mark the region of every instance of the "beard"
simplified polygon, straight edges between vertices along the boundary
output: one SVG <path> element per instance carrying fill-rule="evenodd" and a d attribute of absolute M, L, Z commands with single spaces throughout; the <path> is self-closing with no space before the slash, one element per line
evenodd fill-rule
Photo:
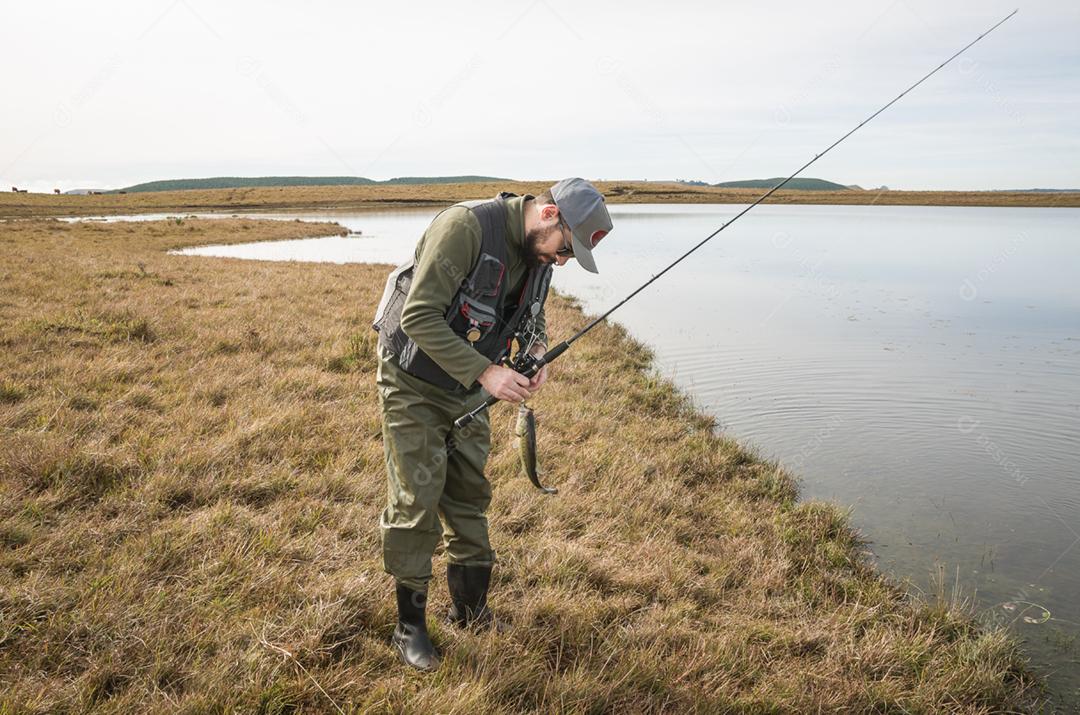
<path fill-rule="evenodd" d="M 532 229 L 526 233 L 524 244 L 524 253 L 523 260 L 529 269 L 535 269 L 551 263 L 552 261 L 542 258 L 539 249 L 539 244 L 547 240 L 553 233 L 557 232 L 562 233 L 557 225 L 543 229 L 538 227 Z"/>

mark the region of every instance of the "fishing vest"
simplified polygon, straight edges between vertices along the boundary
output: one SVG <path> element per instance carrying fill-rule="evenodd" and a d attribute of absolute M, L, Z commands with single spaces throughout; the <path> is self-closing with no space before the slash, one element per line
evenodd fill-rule
<path fill-rule="evenodd" d="M 552 273 L 550 264 L 529 269 L 520 295 L 512 296 L 506 278 L 509 274 L 505 199 L 515 195 L 504 192 L 494 199 L 464 202 L 456 205 L 466 207 L 479 221 L 482 239 L 479 255 L 451 302 L 445 316 L 450 330 L 493 363 L 499 363 L 509 351 L 512 338 L 516 331 L 540 312 L 546 299 Z M 391 271 L 372 326 L 379 334 L 379 345 L 387 350 L 405 372 L 447 390 L 462 392 L 473 387 L 462 385 L 448 374 L 401 329 L 401 313 L 411 286 L 415 265 L 415 257 Z"/>

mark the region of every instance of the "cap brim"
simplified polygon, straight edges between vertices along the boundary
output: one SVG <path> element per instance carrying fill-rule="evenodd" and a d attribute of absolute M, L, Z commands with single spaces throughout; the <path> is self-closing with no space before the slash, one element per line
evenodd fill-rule
<path fill-rule="evenodd" d="M 572 244 L 575 260 L 586 270 L 593 273 L 599 273 L 594 259 L 592 255 L 592 251 L 589 243 L 581 241 L 576 231 L 571 231 L 572 235 Z"/>

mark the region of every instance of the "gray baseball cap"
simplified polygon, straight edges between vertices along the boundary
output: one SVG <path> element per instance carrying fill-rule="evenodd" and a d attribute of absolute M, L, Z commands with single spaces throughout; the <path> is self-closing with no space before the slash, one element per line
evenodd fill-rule
<path fill-rule="evenodd" d="M 592 250 L 600 240 L 612 230 L 613 225 L 602 195 L 592 184 L 582 178 L 569 178 L 560 181 L 553 186 L 550 191 L 562 217 L 571 230 L 574 256 L 580 265 L 588 271 L 598 273 L 592 254 Z"/>

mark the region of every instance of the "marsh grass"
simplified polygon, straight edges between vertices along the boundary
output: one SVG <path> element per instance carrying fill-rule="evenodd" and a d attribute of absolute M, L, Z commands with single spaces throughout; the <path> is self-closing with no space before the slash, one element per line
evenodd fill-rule
<path fill-rule="evenodd" d="M 471 635 L 440 624 L 448 603 L 439 554 L 430 603 L 434 638 L 447 657 L 438 673 L 425 676 L 403 670 L 388 647 L 395 616 L 389 578 L 381 570 L 376 524 L 386 491 L 369 322 L 388 269 L 377 266 L 262 262 L 169 255 L 165 250 L 188 245 L 328 235 L 340 229 L 328 224 L 187 220 L 135 224 L 64 223 L 39 219 L 0 224 L 6 262 L 0 276 L 0 574 L 0 712 L 380 712 L 994 712 L 1030 708 L 1033 683 L 1015 646 L 1001 631 L 981 631 L 958 604 L 917 602 L 871 569 L 844 512 L 831 504 L 798 501 L 793 476 L 714 432 L 714 423 L 650 368 L 650 354 L 616 325 L 602 325 L 555 366 L 552 383 L 536 399 L 540 461 L 559 496 L 540 496 L 520 474 L 511 442 L 512 409 L 495 409 L 489 476 L 496 489 L 489 520 L 499 557 L 491 603 L 514 627 L 505 634 Z M 583 318 L 569 300 L 555 298 L 548 314 L 552 335 L 567 335 Z"/>
<path fill-rule="evenodd" d="M 276 211 L 313 208 L 324 209 L 394 208 L 413 206 L 441 206 L 466 199 L 489 198 L 504 190 L 536 195 L 549 188 L 552 182 L 525 182 L 504 181 L 493 183 L 266 187 L 90 195 L 69 195 L 0 193 L 0 218 L 191 211 Z M 776 204 L 916 205 L 932 206 L 1080 206 L 1080 193 L 1054 192 L 944 191 L 891 191 L 887 190 L 807 191 L 785 189 L 777 192 L 766 202 Z M 608 203 L 693 203 L 748 204 L 757 199 L 765 190 L 704 187 L 662 182 L 598 181 L 594 184 L 603 192 Z M 177 225 L 183 225 L 185 218 L 170 219 Z"/>

